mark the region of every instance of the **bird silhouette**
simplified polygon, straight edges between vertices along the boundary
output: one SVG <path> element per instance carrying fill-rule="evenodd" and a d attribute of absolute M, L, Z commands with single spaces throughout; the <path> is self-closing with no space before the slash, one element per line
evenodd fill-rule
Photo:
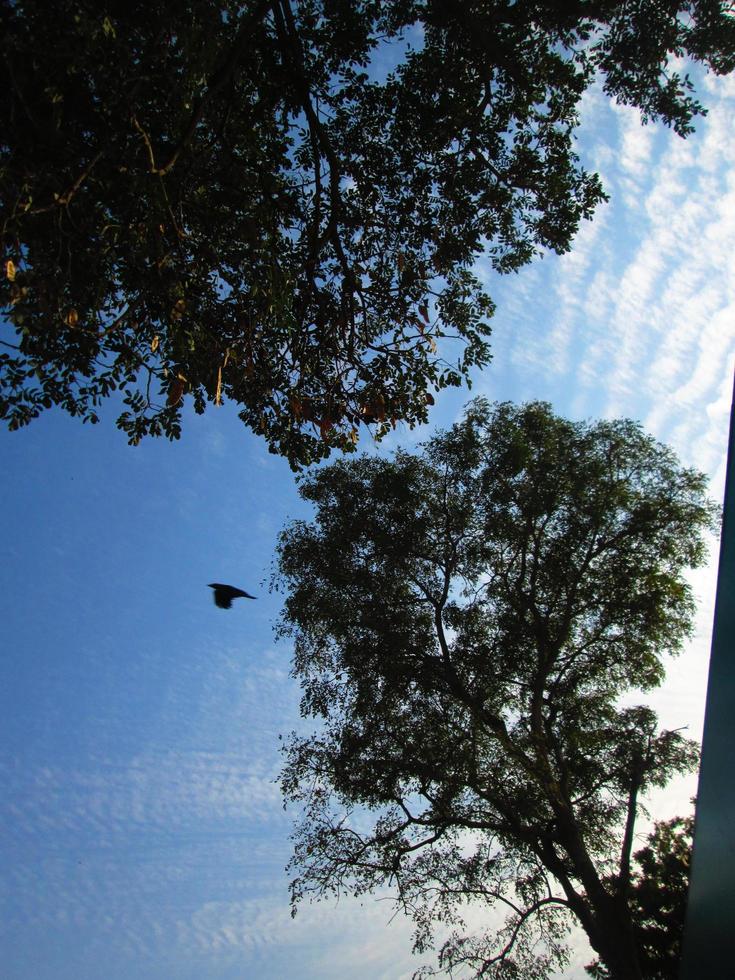
<path fill-rule="evenodd" d="M 208 586 L 214 590 L 213 594 L 214 602 L 219 608 L 226 609 L 231 608 L 233 599 L 240 597 L 251 599 L 257 598 L 240 589 L 226 584 L 216 583 L 210 583 Z"/>

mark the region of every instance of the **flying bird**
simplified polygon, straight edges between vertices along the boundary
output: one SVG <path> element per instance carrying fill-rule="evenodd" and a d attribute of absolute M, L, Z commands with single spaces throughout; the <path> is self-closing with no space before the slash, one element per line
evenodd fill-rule
<path fill-rule="evenodd" d="M 208 586 L 214 590 L 213 594 L 214 602 L 219 608 L 226 609 L 231 607 L 233 599 L 240 597 L 251 599 L 257 598 L 240 589 L 226 584 L 216 583 L 210 583 Z"/>

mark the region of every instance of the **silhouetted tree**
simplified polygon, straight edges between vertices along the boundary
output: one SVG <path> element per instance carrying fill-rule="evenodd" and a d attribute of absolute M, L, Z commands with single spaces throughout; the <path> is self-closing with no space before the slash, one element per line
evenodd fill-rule
<path fill-rule="evenodd" d="M 322 721 L 314 734 L 291 736 L 283 778 L 285 797 L 304 808 L 295 839 L 293 900 L 394 887 L 397 905 L 416 919 L 416 951 L 428 948 L 436 922 L 457 926 L 440 951 L 439 966 L 458 975 L 540 978 L 565 961 L 565 927 L 575 918 L 614 979 L 633 980 L 642 976 L 635 930 L 636 895 L 630 861 L 641 794 L 696 765 L 696 745 L 676 731 L 661 731 L 651 708 L 630 705 L 631 690 L 653 688 L 663 680 L 663 654 L 676 652 L 690 631 L 694 602 L 683 572 L 705 560 L 704 532 L 716 522 L 716 508 L 705 497 L 705 476 L 680 465 L 673 453 L 628 420 L 578 424 L 558 418 L 545 403 L 491 405 L 481 399 L 471 404 L 463 421 L 424 444 L 422 453 L 337 462 L 304 480 L 300 493 L 316 507 L 314 522 L 296 522 L 282 532 L 275 584 L 287 592 L 281 632 L 295 641 L 294 673 L 303 686 L 302 713 Z M 509 912 L 505 928 L 474 936 L 463 930 L 462 909 L 470 901 Z"/>
<path fill-rule="evenodd" d="M 179 436 L 181 407 L 190 398 L 196 411 L 228 398 L 240 407 L 241 418 L 298 468 L 339 448 L 353 450 L 363 422 L 380 437 L 396 422 L 424 422 L 436 389 L 459 384 L 472 366 L 487 363 L 491 300 L 469 269 L 482 254 L 497 271 L 516 270 L 541 249 L 566 252 L 582 217 L 590 217 L 603 194 L 598 177 L 585 171 L 572 150 L 581 96 L 598 76 L 608 94 L 687 135 L 702 108 L 672 62 L 684 55 L 720 73 L 733 70 L 735 23 L 718 0 L 561 3 L 495 0 L 266 0 L 199 2 L 188 0 L 0 0 L 3 49 L 0 64 L 0 223 L 5 273 L 0 282 L 0 308 L 5 312 L 0 355 L 0 416 L 16 429 L 53 404 L 94 423 L 101 400 L 120 390 L 126 406 L 117 422 L 135 444 L 144 434 Z M 449 334 L 462 344 L 436 347 Z"/>

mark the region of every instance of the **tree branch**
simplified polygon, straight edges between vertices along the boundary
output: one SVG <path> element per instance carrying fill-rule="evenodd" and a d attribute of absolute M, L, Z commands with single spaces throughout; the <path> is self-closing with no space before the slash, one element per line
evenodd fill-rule
<path fill-rule="evenodd" d="M 634 831 L 637 812 L 637 800 L 643 778 L 643 760 L 640 753 L 636 751 L 633 761 L 630 786 L 628 792 L 625 829 L 621 849 L 617 882 L 617 893 L 625 899 L 630 888 L 631 874 L 631 856 L 634 837 Z"/>
<path fill-rule="evenodd" d="M 163 167 L 151 170 L 159 176 L 164 176 L 173 168 L 181 154 L 191 140 L 207 106 L 231 78 L 251 40 L 251 32 L 254 24 L 259 22 L 272 4 L 271 0 L 260 0 L 255 7 L 245 18 L 239 27 L 233 43 L 227 56 L 208 81 L 206 90 L 197 103 L 191 115 L 187 126 L 172 154 Z"/>
<path fill-rule="evenodd" d="M 316 141 L 329 166 L 330 214 L 326 229 L 317 246 L 317 254 L 326 238 L 331 240 L 345 279 L 354 289 L 356 281 L 343 250 L 338 228 L 338 217 L 342 207 L 340 185 L 342 176 L 339 160 L 312 104 L 310 88 L 304 72 L 304 59 L 299 35 L 294 20 L 289 0 L 276 0 L 272 4 L 277 34 L 287 56 L 296 81 L 300 101 L 311 132 L 316 137 Z M 317 158 L 314 162 L 315 170 L 320 165 Z"/>

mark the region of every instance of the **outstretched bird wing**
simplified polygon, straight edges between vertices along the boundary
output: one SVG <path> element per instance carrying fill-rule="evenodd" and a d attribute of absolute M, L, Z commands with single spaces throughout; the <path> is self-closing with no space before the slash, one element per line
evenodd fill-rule
<path fill-rule="evenodd" d="M 240 597 L 251 599 L 257 598 L 240 589 L 226 584 L 216 583 L 210 583 L 208 586 L 214 590 L 213 595 L 215 604 L 220 608 L 227 609 L 231 607 L 233 599 Z"/>

